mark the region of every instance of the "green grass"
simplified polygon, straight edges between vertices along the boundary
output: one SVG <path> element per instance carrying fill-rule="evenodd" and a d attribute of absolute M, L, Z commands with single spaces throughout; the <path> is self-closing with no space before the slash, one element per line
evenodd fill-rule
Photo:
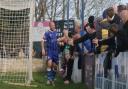
<path fill-rule="evenodd" d="M 26 73 L 24 72 L 20 72 L 14 73 L 9 72 L 5 73 L 0 73 L 1 76 L 0 77 L 1 80 L 4 81 L 8 80 L 8 82 L 11 82 L 16 83 L 14 82 L 19 83 L 24 83 L 26 78 Z"/>
<path fill-rule="evenodd" d="M 46 76 L 44 74 L 40 73 L 35 73 L 33 74 L 34 80 L 32 83 L 32 85 L 37 85 L 37 87 L 31 87 L 19 86 L 13 85 L 2 83 L 0 83 L 0 89 L 86 89 L 84 84 L 83 84 L 79 83 L 81 84 L 76 84 L 72 83 L 68 85 L 63 84 L 63 80 L 59 77 L 57 77 L 57 79 L 55 83 L 57 85 L 55 87 L 46 85 Z"/>

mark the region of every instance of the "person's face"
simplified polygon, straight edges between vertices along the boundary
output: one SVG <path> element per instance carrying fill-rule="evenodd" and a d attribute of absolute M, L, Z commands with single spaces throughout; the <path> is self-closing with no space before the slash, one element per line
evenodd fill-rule
<path fill-rule="evenodd" d="M 128 21 L 128 10 L 122 10 L 122 11 L 118 13 L 118 14 L 124 23 L 127 19 Z"/>
<path fill-rule="evenodd" d="M 88 33 L 92 33 L 92 30 L 89 25 L 88 27 L 87 25 L 86 30 Z"/>
<path fill-rule="evenodd" d="M 111 18 L 114 16 L 114 11 L 109 11 L 108 13 L 108 17 Z"/>
<path fill-rule="evenodd" d="M 55 31 L 55 23 L 54 22 L 50 22 L 49 25 L 50 29 L 53 31 Z"/>

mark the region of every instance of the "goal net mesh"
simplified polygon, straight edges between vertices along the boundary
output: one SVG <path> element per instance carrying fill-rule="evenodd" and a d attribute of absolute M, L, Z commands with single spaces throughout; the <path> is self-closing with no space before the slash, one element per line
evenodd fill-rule
<path fill-rule="evenodd" d="M 5 81 L 17 83 L 24 83 L 28 81 L 29 79 L 30 74 L 29 70 L 30 71 L 32 67 L 30 66 L 31 56 L 31 49 L 32 45 L 31 36 L 31 28 L 33 13 L 34 1 L 32 0 L 0 0 L 0 81 Z"/>

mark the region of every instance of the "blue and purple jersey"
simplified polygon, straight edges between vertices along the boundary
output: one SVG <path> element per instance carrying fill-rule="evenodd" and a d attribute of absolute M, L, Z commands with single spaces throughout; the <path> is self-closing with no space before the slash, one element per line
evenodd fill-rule
<path fill-rule="evenodd" d="M 57 51 L 58 49 L 57 36 L 57 32 L 55 31 L 47 31 L 49 32 L 45 32 L 44 37 L 45 40 L 47 45 L 46 48 L 47 46 L 46 51 L 50 51 L 48 50 L 53 51 Z"/>
<path fill-rule="evenodd" d="M 57 40 L 57 32 L 55 31 L 47 31 L 47 33 L 46 31 L 44 35 L 44 39 L 46 42 L 46 48 L 48 59 L 52 59 L 53 61 L 58 60 L 58 55 L 59 53 L 58 48 L 59 48 Z"/>

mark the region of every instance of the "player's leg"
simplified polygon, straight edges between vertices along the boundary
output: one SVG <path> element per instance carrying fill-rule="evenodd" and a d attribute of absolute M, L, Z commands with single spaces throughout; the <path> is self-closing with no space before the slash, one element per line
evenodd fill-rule
<path fill-rule="evenodd" d="M 47 84 L 50 84 L 52 80 L 53 73 L 52 72 L 52 64 L 53 66 L 52 62 L 52 58 L 49 56 L 48 55 L 47 66 Z"/>
<path fill-rule="evenodd" d="M 61 58 L 62 62 L 61 65 L 61 69 L 59 71 L 62 77 L 64 78 L 65 77 L 66 69 L 66 63 L 67 65 L 66 61 L 65 56 L 62 60 Z"/>
<path fill-rule="evenodd" d="M 55 85 L 54 83 L 56 75 L 58 67 L 59 59 L 58 61 L 59 57 L 58 59 L 58 54 L 56 54 L 58 53 L 54 54 L 52 64 L 53 62 L 52 69 L 52 74 L 53 72 L 52 79 L 52 83 L 54 87 Z"/>
<path fill-rule="evenodd" d="M 58 64 L 55 62 L 53 62 L 53 82 L 55 79 L 58 68 Z"/>
<path fill-rule="evenodd" d="M 64 84 L 69 84 L 70 83 L 72 74 L 74 61 L 72 58 L 70 58 L 67 63 L 67 74 L 64 79 Z"/>

